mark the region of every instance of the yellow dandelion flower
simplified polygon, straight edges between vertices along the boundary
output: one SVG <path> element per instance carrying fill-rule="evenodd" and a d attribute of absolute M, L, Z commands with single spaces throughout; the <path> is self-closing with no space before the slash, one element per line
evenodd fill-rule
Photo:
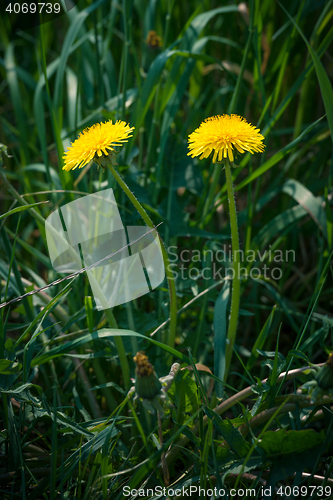
<path fill-rule="evenodd" d="M 190 152 L 187 154 L 192 157 L 200 156 L 200 159 L 207 158 L 213 151 L 213 163 L 220 162 L 224 159 L 228 158 L 232 163 L 234 160 L 233 148 L 241 154 L 247 151 L 251 153 L 263 151 L 265 146 L 262 142 L 264 137 L 256 127 L 248 123 L 245 118 L 233 114 L 231 115 L 220 115 L 208 118 L 189 136 L 189 146 Z"/>
<path fill-rule="evenodd" d="M 118 121 L 113 124 L 111 120 L 104 123 L 99 123 L 85 129 L 68 149 L 62 158 L 66 161 L 63 170 L 69 171 L 78 168 L 82 168 L 92 160 L 98 160 L 103 154 L 107 156 L 111 153 L 111 158 L 115 151 L 114 146 L 120 146 L 123 142 L 127 142 L 130 135 L 134 128 L 129 126 L 123 121 Z"/>

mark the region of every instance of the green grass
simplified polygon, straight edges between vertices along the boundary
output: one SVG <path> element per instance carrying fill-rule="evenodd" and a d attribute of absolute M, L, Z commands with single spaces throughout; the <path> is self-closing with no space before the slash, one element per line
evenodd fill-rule
<path fill-rule="evenodd" d="M 279 2 L 251 0 L 246 8 L 238 2 L 153 0 L 80 1 L 69 13 L 38 27 L 15 33 L 7 17 L 1 17 L 0 92 L 1 193 L 0 238 L 1 304 L 65 277 L 52 268 L 45 235 L 45 219 L 60 206 L 87 194 L 112 187 L 125 225 L 157 225 L 165 248 L 166 279 L 158 288 L 133 301 L 102 312 L 96 309 L 86 272 L 0 308 L 0 499 L 125 499 L 124 486 L 135 488 L 255 488 L 258 499 L 261 487 L 297 487 L 310 498 L 310 485 L 323 486 L 317 497 L 330 497 L 333 488 L 332 397 L 314 401 L 298 389 L 315 375 L 302 369 L 325 362 L 332 348 L 332 181 L 333 94 L 332 81 L 333 0 Z M 240 314 L 228 377 L 225 372 L 226 340 L 230 311 L 231 283 L 216 271 L 231 267 L 229 259 L 230 230 L 225 172 L 207 160 L 187 157 L 187 138 L 209 115 L 237 113 L 259 128 L 265 137 L 265 153 L 238 156 L 232 171 L 238 218 L 240 246 L 247 256 L 240 288 Z M 91 167 L 70 172 L 62 171 L 64 151 L 84 128 L 109 119 L 125 121 L 135 128 L 132 138 L 119 151 L 115 171 Z M 136 372 L 133 358 L 138 350 L 145 350 L 159 377 L 168 375 L 174 362 L 181 365 L 169 389 L 161 420 L 128 391 Z M 153 29 L 160 38 L 160 46 L 149 46 L 146 35 Z"/>

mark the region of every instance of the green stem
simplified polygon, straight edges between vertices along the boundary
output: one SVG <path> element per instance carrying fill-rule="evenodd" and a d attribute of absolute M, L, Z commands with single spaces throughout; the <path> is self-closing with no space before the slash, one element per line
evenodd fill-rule
<path fill-rule="evenodd" d="M 173 277 L 167 252 L 161 239 L 160 241 L 163 259 L 169 288 L 170 300 L 170 323 L 168 340 L 167 345 L 174 347 L 177 319 L 177 314 L 176 291 Z M 153 228 L 154 225 L 147 213 L 115 169 L 110 162 L 105 162 L 107 167 L 110 171 L 119 185 L 123 190 L 141 216 L 148 227 Z"/>
<path fill-rule="evenodd" d="M 225 163 L 226 182 L 227 186 L 228 200 L 230 216 L 230 221 L 232 245 L 233 265 L 234 276 L 233 277 L 230 316 L 227 335 L 226 358 L 225 376 L 224 380 L 226 381 L 232 356 L 233 348 L 236 337 L 238 320 L 240 297 L 240 278 L 239 273 L 240 265 L 238 225 L 236 208 L 230 163 L 226 158 Z"/>
<path fill-rule="evenodd" d="M 214 170 L 213 175 L 210 186 L 209 191 L 203 210 L 202 216 L 203 226 L 204 228 L 204 224 L 206 216 L 211 209 L 212 208 L 211 206 L 213 202 L 215 196 L 216 188 L 218 184 L 220 176 L 221 169 L 220 164 L 215 164 L 214 166 Z"/>

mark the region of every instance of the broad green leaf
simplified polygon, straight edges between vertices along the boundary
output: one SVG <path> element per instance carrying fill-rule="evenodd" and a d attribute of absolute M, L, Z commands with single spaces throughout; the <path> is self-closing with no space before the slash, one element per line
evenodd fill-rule
<path fill-rule="evenodd" d="M 281 455 L 298 453 L 304 451 L 322 443 L 325 437 L 325 432 L 322 430 L 319 434 L 312 429 L 302 430 L 297 431 L 291 430 L 281 429 L 276 432 L 274 431 L 266 431 L 258 442 L 258 446 L 263 449 L 267 457 L 277 457 Z"/>
<path fill-rule="evenodd" d="M 317 464 L 318 458 L 322 451 L 323 443 L 310 448 L 306 448 L 302 451 L 297 453 L 291 453 L 285 454 L 281 453 L 270 458 L 271 463 L 269 479 L 266 485 L 266 488 L 273 489 L 278 481 L 282 481 L 296 474 L 300 477 L 305 470 L 313 471 Z M 303 431 L 288 431 L 291 432 L 305 432 Z M 276 434 L 283 431 L 279 430 Z"/>

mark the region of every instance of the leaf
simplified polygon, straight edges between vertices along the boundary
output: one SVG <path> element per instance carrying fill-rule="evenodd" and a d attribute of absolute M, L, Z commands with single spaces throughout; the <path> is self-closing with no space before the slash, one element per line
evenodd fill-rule
<path fill-rule="evenodd" d="M 40 204 L 45 204 L 49 202 L 50 201 L 42 201 L 36 203 L 20 206 L 15 208 L 4 214 L 0 215 L 0 219 L 4 218 L 14 213 L 23 211 L 30 208 L 34 207 Z"/>
<path fill-rule="evenodd" d="M 83 406 L 81 402 L 79 394 L 76 388 L 77 387 L 73 387 L 73 394 L 75 402 L 75 404 L 77 408 L 86 422 L 88 422 L 92 419 L 91 418 L 88 413 Z"/>
<path fill-rule="evenodd" d="M 114 388 L 123 395 L 126 396 L 126 391 L 123 390 L 119 385 L 114 382 L 107 382 L 107 383 L 92 387 L 90 390 L 93 391 L 93 390 L 97 390 L 105 388 L 112 387 Z"/>
<path fill-rule="evenodd" d="M 262 356 L 269 358 L 275 358 L 276 352 L 277 351 L 266 351 L 259 349 L 257 349 L 258 353 Z M 285 361 L 285 357 L 280 353 L 278 353 L 278 357 L 281 361 Z"/>
<path fill-rule="evenodd" d="M 3 165 L 2 158 L 2 154 L 8 157 L 8 158 L 12 157 L 8 154 L 8 147 L 5 145 L 1 143 L 0 144 L 0 163 L 1 167 Z"/>
<path fill-rule="evenodd" d="M 190 22 L 189 26 L 185 26 L 186 30 L 184 34 L 184 39 L 189 47 L 197 38 L 203 29 L 210 20 L 214 17 L 219 14 L 223 14 L 235 12 L 238 12 L 238 8 L 237 5 L 232 5 L 226 6 L 216 8 L 198 15 Z"/>
<path fill-rule="evenodd" d="M 192 425 L 193 420 L 198 416 L 202 409 L 199 410 L 189 417 L 189 418 L 170 438 L 163 446 L 147 459 L 142 462 L 136 466 L 137 470 L 133 473 L 131 473 L 131 477 L 128 483 L 130 490 L 132 490 L 137 487 L 138 484 L 142 484 L 143 479 L 148 477 L 149 473 L 152 469 L 156 469 L 158 462 L 163 451 L 168 449 L 168 448 L 183 431 L 183 428 L 186 426 Z"/>
<path fill-rule="evenodd" d="M 239 190 L 254 180 L 262 175 L 271 168 L 275 165 L 281 160 L 299 144 L 306 135 L 325 117 L 321 117 L 304 130 L 297 138 L 279 151 L 266 161 L 259 167 L 256 169 L 248 176 L 235 187 L 235 191 Z"/>
<path fill-rule="evenodd" d="M 296 313 L 295 307 L 290 303 L 271 285 L 267 281 L 258 279 L 257 281 L 261 284 L 266 287 L 270 295 L 272 295 L 274 302 L 278 303 L 285 314 L 296 333 L 298 333 L 299 328 L 293 317 L 291 313 Z"/>
<path fill-rule="evenodd" d="M 40 386 L 30 383 L 24 383 L 10 389 L 5 390 L 0 388 L 0 392 L 8 395 L 19 401 L 27 403 L 40 409 L 42 403 L 40 399 L 32 395 L 30 389 L 32 388 L 36 389 L 39 395 L 43 392 Z"/>
<path fill-rule="evenodd" d="M 135 129 L 133 133 L 133 140 L 134 140 L 142 124 L 154 96 L 155 91 L 166 62 L 166 61 L 177 52 L 173 49 L 179 42 L 177 39 L 170 47 L 160 54 L 159 54 L 151 65 L 148 72 L 147 77 L 140 93 L 137 103 L 132 122 L 134 123 Z"/>
<path fill-rule="evenodd" d="M 292 357 L 300 359 L 304 361 L 310 366 L 314 366 L 306 355 L 300 350 L 293 350 L 295 349 L 288 351 L 287 361 L 289 361 L 289 357 Z"/>
<path fill-rule="evenodd" d="M 51 180 L 52 180 L 55 187 L 60 190 L 62 189 L 62 185 L 60 180 L 58 171 L 54 168 L 50 166 L 46 166 L 45 164 L 41 163 L 32 163 L 24 167 L 22 167 L 22 171 L 25 172 L 41 172 L 45 175 L 47 180 L 49 175 Z M 51 187 L 46 184 L 45 186 L 45 190 L 50 189 L 50 188 Z M 35 177 L 35 175 L 32 179 L 33 182 Z"/>
<path fill-rule="evenodd" d="M 110 329 L 102 329 L 86 335 L 56 347 L 41 355 L 34 358 L 31 363 L 31 367 L 37 366 L 49 361 L 83 345 L 94 340 L 111 338 L 115 336 L 135 336 L 148 341 L 160 347 L 184 362 L 190 365 L 190 359 L 179 351 L 151 338 L 130 330 Z"/>
<path fill-rule="evenodd" d="M 296 180 L 292 179 L 288 179 L 282 187 L 282 191 L 286 193 L 295 199 L 309 214 L 322 231 L 327 240 L 327 220 L 325 211 L 322 205 L 322 201 L 319 197 L 317 198 L 304 186 Z"/>
<path fill-rule="evenodd" d="M 201 172 L 197 166 L 188 158 L 181 161 L 178 161 L 174 167 L 173 189 L 176 190 L 180 187 L 185 187 L 189 191 L 199 196 L 203 193 L 203 182 Z"/>
<path fill-rule="evenodd" d="M 55 83 L 54 98 L 54 105 L 55 109 L 63 107 L 60 105 L 62 94 L 63 80 L 66 68 L 67 61 L 70 54 L 72 50 L 76 36 L 89 14 L 96 10 L 106 0 L 98 0 L 80 12 L 75 18 L 71 24 L 66 34 L 66 36 L 62 44 L 62 49 L 61 54 L 59 60 Z"/>
<path fill-rule="evenodd" d="M 196 412 L 198 408 L 197 386 L 194 380 L 190 377 L 188 372 L 181 371 L 177 373 L 177 374 L 173 383 L 168 392 L 168 396 L 177 408 L 177 414 L 175 417 L 175 421 L 182 426 L 187 419 L 188 415 L 186 414 L 192 414 Z"/>
<path fill-rule="evenodd" d="M 15 417 L 12 404 L 8 404 L 8 413 L 7 420 L 8 424 L 7 431 L 9 442 L 8 457 L 7 459 L 9 463 L 9 467 L 15 470 L 19 467 L 22 462 L 22 452 L 20 439 L 18 427 L 17 428 L 18 423 Z"/>
<path fill-rule="evenodd" d="M 21 163 L 25 164 L 29 158 L 29 154 L 27 136 L 27 126 L 26 128 L 27 119 L 23 104 L 19 83 L 17 76 L 14 49 L 15 46 L 13 41 L 11 41 L 6 45 L 5 60 L 6 78 L 9 88 L 12 103 L 21 141 L 20 145 Z"/>
<path fill-rule="evenodd" d="M 208 406 L 203 405 L 206 414 L 213 422 L 216 428 L 225 441 L 227 442 L 234 453 L 239 457 L 244 457 L 249 453 L 250 446 L 243 437 L 239 430 L 235 427 L 229 419 L 223 419 L 214 411 L 207 407 Z"/>
<path fill-rule="evenodd" d="M 321 450 L 321 444 L 298 453 L 281 454 L 271 459 L 272 463 L 270 467 L 270 474 L 265 488 L 273 489 L 275 485 L 278 481 L 284 480 L 296 473 L 300 475 L 307 469 L 312 471 L 316 464 L 318 455 Z M 288 431 L 291 432 L 303 432 L 301 431 Z M 282 431 L 278 431 L 277 434 Z"/>
<path fill-rule="evenodd" d="M 64 480 L 68 478 L 78 465 L 79 460 L 82 463 L 87 459 L 89 455 L 95 453 L 98 449 L 102 447 L 104 443 L 106 438 L 111 438 L 115 436 L 120 432 L 114 425 L 114 420 L 111 425 L 109 425 L 83 445 L 76 451 L 65 461 L 64 466 L 65 479 Z"/>
<path fill-rule="evenodd" d="M 179 221 L 178 217 L 178 224 L 172 225 L 171 227 L 170 236 L 196 237 L 200 237 L 209 239 L 220 240 L 230 240 L 230 236 L 225 235 L 220 233 L 214 233 L 194 227 L 194 228 L 185 224 L 184 222 Z"/>
<path fill-rule="evenodd" d="M 278 350 L 279 344 L 280 334 L 281 328 L 281 324 L 280 327 L 276 343 L 276 347 L 274 359 L 274 362 L 271 374 L 269 378 L 270 391 L 269 392 L 269 406 L 270 408 L 274 406 L 275 397 L 276 393 L 276 384 L 277 378 L 280 372 L 281 366 L 281 364 L 278 368 L 279 354 Z"/>
<path fill-rule="evenodd" d="M 189 20 L 188 24 L 185 26 L 181 35 L 180 44 L 181 49 L 185 51 L 195 50 L 195 44 L 201 32 L 209 21 L 218 14 L 224 14 L 238 10 L 236 6 L 226 6 L 224 7 L 220 7 L 198 15 Z M 179 81 L 183 73 L 183 61 L 178 57 L 174 62 L 171 69 L 168 80 L 166 82 L 163 92 L 161 110 L 162 111 L 168 103 L 172 95 L 178 92 L 176 89 L 179 85 Z M 203 37 L 197 42 L 205 44 L 209 37 Z"/>
<path fill-rule="evenodd" d="M 186 26 L 184 34 L 182 38 L 177 40 L 173 43 L 164 51 L 156 57 L 150 67 L 139 97 L 132 122 L 135 127 L 132 140 L 134 140 L 143 122 L 153 98 L 163 70 L 168 59 L 177 54 L 182 57 L 201 57 L 196 54 L 190 54 L 186 52 L 191 50 L 200 33 L 209 21 L 216 15 L 226 13 L 237 12 L 237 6 L 233 5 L 220 7 L 198 15 L 190 22 L 189 26 Z M 175 81 L 179 82 L 176 77 L 179 72 L 181 60 L 173 64 L 173 68 L 170 73 L 169 84 L 169 92 L 172 91 L 168 98 L 163 100 L 167 103 L 174 91 Z M 175 46 L 181 42 L 181 50 L 173 50 Z M 164 92 L 165 96 L 168 91 L 167 87 Z"/>
<path fill-rule="evenodd" d="M 161 138 L 159 155 L 158 160 L 159 165 L 161 166 L 168 138 L 170 128 L 177 112 L 188 84 L 188 82 L 195 67 L 196 59 L 201 59 L 205 60 L 207 56 L 196 54 L 195 51 L 201 51 L 208 40 L 207 38 L 202 38 L 194 45 L 192 53 L 188 53 L 177 51 L 177 55 L 190 58 L 181 74 L 173 93 L 169 98 L 164 112 L 161 130 Z M 209 58 L 211 62 L 215 62 L 214 58 Z"/>
<path fill-rule="evenodd" d="M 119 103 L 123 98 L 123 93 L 119 93 L 119 94 L 112 98 L 106 101 L 103 106 L 96 107 L 94 111 L 79 121 L 77 125 L 77 129 L 82 129 L 95 123 L 97 119 L 99 119 L 101 115 L 105 114 L 105 107 L 110 113 L 117 110 Z M 126 90 L 126 103 L 127 101 L 131 102 L 136 101 L 138 93 L 138 88 L 131 88 Z M 71 136 L 68 133 L 66 137 Z"/>
<path fill-rule="evenodd" d="M 312 429 L 302 430 L 296 431 L 292 430 L 288 431 L 285 428 L 277 431 L 266 431 L 258 442 L 258 446 L 263 449 L 267 457 L 278 457 L 281 455 L 299 453 L 318 445 L 322 443 L 325 437 L 325 433 L 323 429 L 319 434 Z"/>
<path fill-rule="evenodd" d="M 85 302 L 85 308 L 89 333 L 92 333 L 93 331 L 93 323 L 94 325 L 93 318 L 93 308 L 92 297 L 90 296 L 85 296 L 84 300 Z"/>
<path fill-rule="evenodd" d="M 294 96 L 305 80 L 313 69 L 313 62 L 309 61 L 305 68 L 295 81 L 294 83 L 272 116 L 268 121 L 262 131 L 263 136 L 268 136 L 268 135 L 275 124 L 286 109 Z M 327 50 L 331 43 L 333 38 L 333 28 L 331 28 L 329 32 L 325 37 L 323 41 L 320 45 L 318 49 L 318 54 L 322 57 Z M 273 93 L 268 100 L 259 120 L 259 124 L 266 113 Z M 241 162 L 241 166 L 245 166 L 250 159 L 251 154 L 247 154 Z"/>
<path fill-rule="evenodd" d="M 0 359 L 0 374 L 5 375 L 11 375 L 20 371 L 22 367 L 21 363 L 13 362 L 10 360 L 4 359 Z"/>
<path fill-rule="evenodd" d="M 23 240 L 17 236 L 16 237 L 16 241 L 32 255 L 41 263 L 45 266 L 51 269 L 52 269 L 52 264 L 51 266 L 50 258 L 42 253 L 37 248 L 33 246 L 28 244 L 25 240 Z M 10 236 L 15 237 L 15 233 L 13 233 L 8 227 L 4 227 L 6 231 Z"/>
<path fill-rule="evenodd" d="M 258 336 L 255 342 L 251 352 L 251 355 L 246 365 L 246 368 L 250 370 L 253 366 L 258 356 L 258 351 L 263 347 L 266 340 L 269 334 L 273 319 L 275 311 L 276 311 L 276 306 L 274 306 L 268 318 Z"/>
<path fill-rule="evenodd" d="M 226 342 L 227 328 L 227 310 L 230 293 L 229 281 L 226 281 L 223 286 L 215 302 L 213 322 L 215 335 L 214 338 L 214 374 L 222 380 L 224 379 L 225 365 Z M 224 386 L 218 382 L 215 386 L 216 388 L 216 397 L 223 398 Z"/>
<path fill-rule="evenodd" d="M 35 333 L 28 343 L 25 347 L 26 349 L 29 343 L 41 333 L 40 326 L 42 322 L 52 311 L 59 301 L 69 290 L 75 278 L 70 280 L 68 284 L 53 298 L 50 301 L 38 314 L 34 319 L 15 343 L 15 347 L 17 347 L 25 336 L 29 334 L 32 328 L 40 321 L 40 324 L 37 329 Z"/>
<path fill-rule="evenodd" d="M 298 25 L 292 17 L 278 0 L 278 3 L 290 20 L 294 25 L 300 34 L 307 46 L 313 61 L 320 87 L 329 126 L 331 134 L 332 140 L 333 142 L 333 92 L 331 84 L 328 76 L 317 54 L 312 47 L 308 41 Z"/>

